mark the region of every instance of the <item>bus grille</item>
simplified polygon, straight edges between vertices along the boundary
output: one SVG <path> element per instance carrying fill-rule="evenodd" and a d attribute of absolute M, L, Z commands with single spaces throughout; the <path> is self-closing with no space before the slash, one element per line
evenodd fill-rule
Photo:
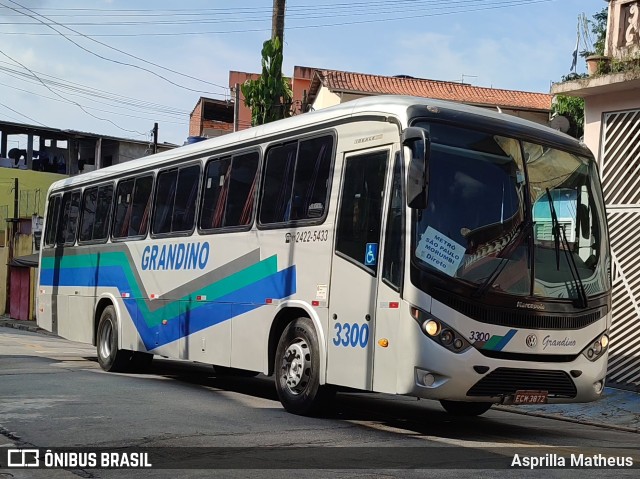
<path fill-rule="evenodd" d="M 574 398 L 577 393 L 575 385 L 567 373 L 563 371 L 556 371 L 506 368 L 498 368 L 479 380 L 467 393 L 468 396 L 485 396 L 492 397 L 512 395 L 519 390 L 540 390 L 547 391 L 550 397 Z"/>
<path fill-rule="evenodd" d="M 464 299 L 450 294 L 437 292 L 433 297 L 455 310 L 475 320 L 483 323 L 515 328 L 542 329 L 552 330 L 561 329 L 581 329 L 597 321 L 608 313 L 607 306 L 588 311 L 583 314 L 574 316 L 567 316 L 560 314 L 545 314 L 520 311 L 500 311 L 494 306 L 473 304 Z"/>

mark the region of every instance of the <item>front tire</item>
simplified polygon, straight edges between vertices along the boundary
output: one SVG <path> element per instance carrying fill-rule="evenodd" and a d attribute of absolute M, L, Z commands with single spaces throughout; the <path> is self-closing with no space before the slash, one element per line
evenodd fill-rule
<path fill-rule="evenodd" d="M 98 361 L 102 369 L 109 372 L 116 372 L 125 370 L 131 355 L 131 351 L 122 350 L 118 349 L 118 324 L 115 309 L 112 305 L 105 307 L 99 321 L 96 340 Z"/>
<path fill-rule="evenodd" d="M 311 319 L 303 317 L 290 322 L 281 335 L 276 352 L 275 363 L 276 387 L 279 399 L 286 410 L 294 414 L 303 415 L 311 415 L 320 411 L 329 399 L 330 389 L 319 384 L 320 368 L 320 358 L 317 335 Z"/>
<path fill-rule="evenodd" d="M 443 408 L 450 414 L 458 416 L 477 416 L 481 415 L 490 409 L 493 403 L 483 402 L 471 402 L 457 401 L 441 400 L 440 402 Z"/>

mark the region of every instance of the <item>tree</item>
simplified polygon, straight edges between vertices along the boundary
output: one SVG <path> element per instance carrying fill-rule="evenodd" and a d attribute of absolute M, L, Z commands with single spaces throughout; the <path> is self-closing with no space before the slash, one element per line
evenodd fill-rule
<path fill-rule="evenodd" d="M 604 51 L 608 18 L 608 7 L 604 7 L 602 10 L 593 15 L 592 20 L 587 20 L 583 13 L 580 18 L 583 41 L 585 49 L 579 53 L 584 58 L 594 54 L 599 55 L 604 55 Z M 567 133 L 576 138 L 582 138 L 584 133 L 584 99 L 579 97 L 574 97 L 562 95 L 556 95 L 552 105 L 552 113 L 565 116 L 569 121 L 571 127 Z M 575 80 L 586 77 L 586 74 L 581 74 L 571 73 L 562 77 L 562 82 Z"/>
<path fill-rule="evenodd" d="M 252 114 L 252 126 L 260 125 L 291 116 L 292 92 L 289 82 L 282 74 L 283 53 L 282 42 L 276 37 L 263 43 L 262 54 L 262 74 L 257 80 L 247 80 L 240 86 L 245 99 L 245 105 L 251 108 Z"/>
<path fill-rule="evenodd" d="M 575 97 L 563 95 L 556 95 L 553 100 L 551 113 L 564 116 L 569 120 L 570 128 L 567 133 L 575 138 L 581 139 L 584 133 L 584 99 L 579 97 Z M 586 74 L 581 74 L 571 73 L 562 77 L 562 82 L 575 80 L 586 77 Z"/>

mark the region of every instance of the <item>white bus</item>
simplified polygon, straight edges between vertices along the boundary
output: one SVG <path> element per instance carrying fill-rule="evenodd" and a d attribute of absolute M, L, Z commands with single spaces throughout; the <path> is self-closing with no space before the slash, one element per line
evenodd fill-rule
<path fill-rule="evenodd" d="M 40 262 L 37 313 L 39 326 L 71 340 L 95 344 L 101 368 L 113 372 L 144 365 L 155 355 L 213 364 L 218 371 L 274 374 L 278 395 L 286 410 L 302 415 L 317 412 L 337 386 L 434 399 L 452 414 L 478 415 L 494 404 L 581 402 L 599 399 L 604 387 L 611 316 L 610 254 L 604 205 L 594 157 L 582 143 L 548 128 L 493 111 L 422 98 L 385 96 L 362 99 L 58 181 L 49 190 Z"/>

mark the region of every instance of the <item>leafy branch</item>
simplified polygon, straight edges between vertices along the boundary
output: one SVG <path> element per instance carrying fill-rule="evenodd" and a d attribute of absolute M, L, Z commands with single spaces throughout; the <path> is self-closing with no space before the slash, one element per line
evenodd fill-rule
<path fill-rule="evenodd" d="M 245 105 L 251 108 L 252 116 L 252 126 L 260 125 L 291 116 L 292 94 L 291 86 L 286 78 L 282 76 L 283 49 L 279 38 L 264 41 L 262 51 L 262 73 L 258 79 L 245 81 L 240 87 L 245 99 Z"/>

